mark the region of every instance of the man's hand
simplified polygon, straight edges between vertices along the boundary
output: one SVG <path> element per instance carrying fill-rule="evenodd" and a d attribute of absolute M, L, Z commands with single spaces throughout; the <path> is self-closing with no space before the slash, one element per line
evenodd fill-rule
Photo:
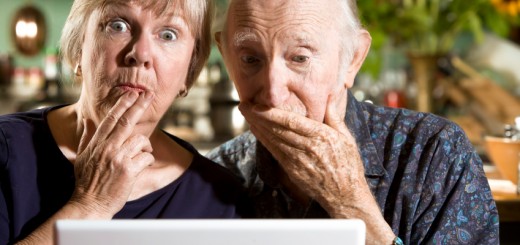
<path fill-rule="evenodd" d="M 248 120 L 252 132 L 273 155 L 279 161 L 280 165 L 291 181 L 310 197 L 318 201 L 333 216 L 338 215 L 345 200 L 349 200 L 349 206 L 355 204 L 355 200 L 363 197 L 357 190 L 368 188 L 364 175 L 364 168 L 358 152 L 355 140 L 346 127 L 342 119 L 337 119 L 334 103 L 329 103 L 325 120 L 329 125 L 306 118 L 297 114 L 273 108 L 268 108 L 246 104 L 241 105 L 241 111 Z"/>
<path fill-rule="evenodd" d="M 334 218 L 358 218 L 364 220 L 367 225 L 367 244 L 380 243 L 389 245 L 395 236 L 383 217 L 379 208 L 369 188 L 364 175 L 364 167 L 354 138 L 337 112 L 337 100 L 331 97 L 328 103 L 324 123 L 315 121 L 297 114 L 273 108 L 267 108 L 259 105 L 241 104 L 240 109 L 250 125 L 251 131 L 274 156 L 291 181 L 310 197 L 314 199 Z"/>
<path fill-rule="evenodd" d="M 78 149 L 78 156 L 75 162 L 76 187 L 73 197 L 69 203 L 106 217 L 110 218 L 122 208 L 127 201 L 138 175 L 148 166 L 154 162 L 154 158 L 151 153 L 152 149 L 149 139 L 143 135 L 134 134 L 134 127 L 149 106 L 152 98 L 151 94 L 143 93 L 139 95 L 135 93 L 128 93 L 123 95 L 109 112 L 96 130 L 92 122 L 84 119 L 84 131 Z"/>

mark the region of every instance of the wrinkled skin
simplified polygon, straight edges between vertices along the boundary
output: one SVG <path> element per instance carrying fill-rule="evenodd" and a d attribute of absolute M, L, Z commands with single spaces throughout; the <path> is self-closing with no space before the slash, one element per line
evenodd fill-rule
<path fill-rule="evenodd" d="M 215 35 L 231 78 L 235 82 L 241 101 L 240 110 L 250 125 L 251 131 L 276 159 L 284 173 L 283 185 L 294 198 L 303 202 L 314 198 L 333 218 L 360 218 L 367 224 L 367 244 L 391 244 L 395 236 L 383 217 L 365 179 L 363 166 L 355 140 L 343 121 L 347 100 L 347 89 L 351 87 L 370 45 L 370 34 L 360 29 L 352 38 L 358 38 L 359 44 L 349 64 L 345 67 L 342 52 L 342 31 L 335 16 L 341 16 L 338 1 L 296 0 L 283 1 L 269 0 L 237 0 L 231 2 L 224 31 Z"/>
<path fill-rule="evenodd" d="M 49 113 L 48 120 L 53 135 L 61 151 L 74 166 L 76 181 L 75 190 L 71 199 L 64 207 L 21 242 L 21 244 L 53 244 L 52 232 L 54 222 L 59 219 L 111 219 L 124 205 L 127 201 L 139 198 L 166 185 L 181 175 L 191 162 L 192 155 L 156 128 L 160 120 L 180 91 L 186 88 L 185 83 L 195 43 L 194 38 L 184 19 L 180 16 L 165 14 L 159 16 L 150 9 L 144 8 L 134 2 L 129 2 L 116 5 L 109 5 L 107 11 L 95 10 L 89 18 L 83 43 L 77 76 L 81 77 L 82 91 L 77 103 L 54 110 Z"/>
<path fill-rule="evenodd" d="M 76 178 L 76 189 L 70 202 L 77 203 L 81 206 L 88 207 L 95 205 L 93 212 L 105 212 L 109 217 L 119 211 L 128 199 L 139 174 L 148 166 L 154 163 L 155 159 L 152 154 L 153 149 L 148 138 L 141 134 L 133 134 L 134 127 L 149 107 L 152 98 L 151 94 L 143 94 L 139 96 L 135 93 L 127 93 L 122 97 L 108 114 L 96 130 L 94 124 L 88 120 L 84 119 L 84 129 L 78 149 L 78 157 L 74 165 Z"/>

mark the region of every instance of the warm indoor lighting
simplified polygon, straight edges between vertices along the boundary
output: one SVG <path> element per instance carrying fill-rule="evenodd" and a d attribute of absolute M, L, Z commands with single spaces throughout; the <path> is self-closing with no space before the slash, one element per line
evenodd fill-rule
<path fill-rule="evenodd" d="M 233 133 L 238 134 L 243 130 L 243 128 L 246 123 L 245 119 L 241 113 L 238 107 L 239 106 L 234 106 L 233 110 L 232 111 L 232 122 L 233 128 L 236 132 Z"/>
<path fill-rule="evenodd" d="M 38 32 L 38 28 L 35 22 L 33 21 L 27 22 L 23 20 L 19 20 L 16 24 L 16 33 L 17 37 L 22 38 L 35 38 Z"/>
<path fill-rule="evenodd" d="M 44 15 L 39 9 L 31 5 L 26 5 L 15 12 L 11 26 L 11 36 L 16 48 L 21 54 L 29 56 L 37 55 L 45 45 L 46 35 L 46 27 Z"/>

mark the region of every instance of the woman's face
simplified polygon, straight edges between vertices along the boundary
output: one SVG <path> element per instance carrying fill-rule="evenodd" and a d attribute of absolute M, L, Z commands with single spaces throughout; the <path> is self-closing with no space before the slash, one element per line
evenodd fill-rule
<path fill-rule="evenodd" d="M 130 2 L 126 4 L 111 4 L 104 11 L 98 10 L 94 11 L 89 19 L 85 34 L 81 55 L 81 63 L 83 82 L 83 89 L 80 100 L 82 104 L 86 106 L 94 120 L 101 120 L 122 94 L 130 92 L 145 93 L 153 93 L 155 98 L 140 123 L 157 123 L 178 94 L 180 90 L 185 89 L 185 83 L 193 51 L 195 39 L 182 16 L 163 14 L 159 16 L 150 9 L 145 8 Z"/>

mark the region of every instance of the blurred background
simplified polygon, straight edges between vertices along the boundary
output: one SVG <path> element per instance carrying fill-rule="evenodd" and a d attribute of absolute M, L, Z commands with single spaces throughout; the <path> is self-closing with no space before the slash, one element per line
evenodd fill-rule
<path fill-rule="evenodd" d="M 513 233 L 520 228 L 520 206 L 518 174 L 520 143 L 520 0 L 363 0 L 358 3 L 363 24 L 371 33 L 373 40 L 370 53 L 351 91 L 357 99 L 380 105 L 403 108 L 434 113 L 454 121 L 462 127 L 482 158 L 500 211 L 502 244 L 519 244 Z M 0 114 L 8 113 L 51 105 L 75 102 L 82 85 L 73 82 L 71 68 L 61 62 L 58 51 L 58 41 L 72 1 L 65 0 L 0 0 Z M 238 96 L 232 83 L 229 79 L 217 49 L 214 46 L 208 63 L 187 97 L 178 100 L 160 123 L 164 129 L 195 144 L 203 153 L 248 129 L 247 125 L 237 108 Z M 226 0 L 217 0 L 217 20 L 214 28 L 219 30 L 227 4 Z"/>

